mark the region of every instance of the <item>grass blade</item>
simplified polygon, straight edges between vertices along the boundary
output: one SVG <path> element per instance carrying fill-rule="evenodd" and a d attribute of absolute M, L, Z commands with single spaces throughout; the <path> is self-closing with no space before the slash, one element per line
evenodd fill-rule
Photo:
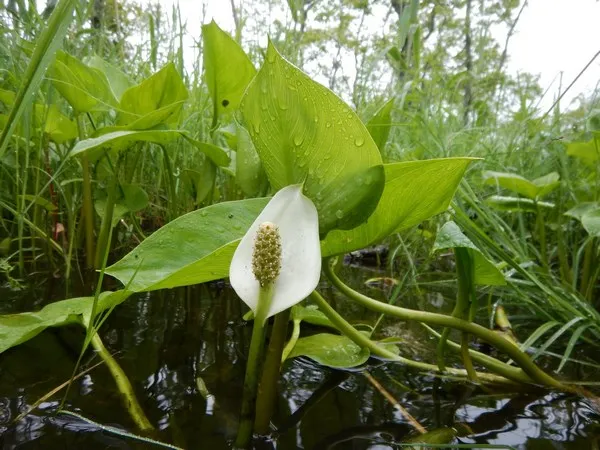
<path fill-rule="evenodd" d="M 14 129 L 20 117 L 39 85 L 56 51 L 61 44 L 64 37 L 73 18 L 73 13 L 75 5 L 75 0 L 60 0 L 49 20 L 48 25 L 42 32 L 38 39 L 30 61 L 23 78 L 23 82 L 17 94 L 5 126 L 0 135 L 0 159 L 2 158 Z"/>

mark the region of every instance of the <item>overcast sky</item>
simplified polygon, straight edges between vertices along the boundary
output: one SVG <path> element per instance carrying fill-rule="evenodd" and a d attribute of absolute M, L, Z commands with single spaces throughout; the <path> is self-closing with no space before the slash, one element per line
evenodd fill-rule
<path fill-rule="evenodd" d="M 541 75 L 540 81 L 543 88 L 549 88 L 549 92 L 540 105 L 542 109 L 549 108 L 558 92 L 560 73 L 563 73 L 562 84 L 564 89 L 600 49 L 600 40 L 598 32 L 600 25 L 600 0 L 529 0 L 510 42 L 508 69 L 513 72 L 524 71 Z M 206 21 L 214 18 L 220 27 L 231 32 L 234 28 L 230 2 L 225 0 L 207 0 Z M 583 92 L 588 94 L 592 93 L 600 79 L 600 56 L 594 62 L 564 98 L 568 102 Z M 179 0 L 182 15 L 187 21 L 187 29 L 198 38 L 202 19 L 201 0 Z M 176 0 L 160 0 L 169 9 Z M 503 44 L 506 34 L 499 32 L 497 38 Z"/>
<path fill-rule="evenodd" d="M 542 109 L 549 108 L 558 92 L 560 72 L 563 73 L 563 89 L 574 79 L 581 70 L 600 49 L 600 0 L 529 0 L 521 17 L 515 33 L 510 42 L 508 69 L 513 72 L 524 71 L 541 75 L 540 81 L 543 88 L 549 88 L 549 92 L 540 104 Z M 191 35 L 186 40 L 192 49 L 194 40 L 200 40 L 200 28 L 203 18 L 201 0 L 159 0 L 165 7 L 165 12 L 170 11 L 173 3 L 179 3 L 183 18 L 187 21 L 187 29 Z M 230 0 L 205 0 L 207 7 L 204 18 L 207 23 L 212 18 L 225 30 L 232 32 L 234 28 Z M 595 88 L 600 79 L 600 56 L 592 64 L 564 98 L 568 103 L 582 92 L 589 95 Z M 505 33 L 499 31 L 497 38 L 503 45 Z M 237 5 L 241 1 L 249 2 L 253 0 L 234 0 Z M 38 0 L 38 4 L 44 5 L 45 0 Z M 146 4 L 150 0 L 138 0 Z M 286 4 L 285 0 L 281 0 L 282 4 Z"/>

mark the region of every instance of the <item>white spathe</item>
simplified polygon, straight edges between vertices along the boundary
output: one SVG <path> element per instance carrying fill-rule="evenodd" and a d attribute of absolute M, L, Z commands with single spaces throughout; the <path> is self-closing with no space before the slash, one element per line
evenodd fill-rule
<path fill-rule="evenodd" d="M 252 271 L 252 259 L 255 237 L 260 224 L 270 222 L 278 226 L 281 239 L 282 252 L 281 271 L 273 285 L 273 294 L 266 318 L 272 316 L 300 302 L 314 290 L 319 282 L 321 269 L 321 257 L 317 211 L 312 201 L 302 194 L 302 185 L 290 185 L 278 191 L 259 215 L 240 242 L 233 256 L 230 268 L 230 282 L 239 297 L 256 313 L 260 286 Z"/>

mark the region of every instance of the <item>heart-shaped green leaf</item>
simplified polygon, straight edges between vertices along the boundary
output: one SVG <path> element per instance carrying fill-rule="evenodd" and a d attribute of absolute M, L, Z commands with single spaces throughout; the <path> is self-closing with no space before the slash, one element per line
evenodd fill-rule
<path fill-rule="evenodd" d="M 58 51 L 51 71 L 52 77 L 52 82 L 55 87 L 73 108 L 77 113 L 81 113 L 105 110 L 115 106 L 117 102 L 110 87 L 106 76 L 100 71 L 86 65 L 76 58 L 62 51 Z"/>
<path fill-rule="evenodd" d="M 148 205 L 149 199 L 147 194 L 140 186 L 134 185 L 121 185 L 119 191 L 119 195 L 115 203 L 112 218 L 112 227 L 116 226 L 117 224 L 127 213 L 139 211 L 143 209 Z M 106 194 L 96 199 L 94 205 L 96 212 L 101 218 L 104 217 L 106 205 Z"/>
<path fill-rule="evenodd" d="M 106 273 L 117 278 L 126 286 L 131 281 L 128 289 L 137 292 L 195 284 L 227 277 L 232 256 L 239 241 L 270 199 L 264 198 L 220 203 L 183 215 L 156 231 L 122 259 L 106 269 Z"/>
<path fill-rule="evenodd" d="M 354 112 L 338 97 L 328 89 L 312 80 L 305 74 L 281 57 L 273 45 L 269 43 L 265 62 L 247 89 L 240 107 L 246 124 L 273 189 L 278 190 L 288 185 L 304 183 L 304 193 L 314 202 L 319 214 L 320 234 L 324 235 L 333 228 L 351 229 L 363 222 L 371 215 L 383 190 L 384 178 L 381 156 L 368 131 Z"/>
<path fill-rule="evenodd" d="M 322 365 L 335 368 L 349 368 L 358 366 L 365 363 L 369 359 L 370 353 L 367 348 L 362 348 L 356 344 L 346 336 L 326 333 L 322 333 L 298 339 L 293 349 L 289 355 L 290 358 L 301 356 L 305 356 L 313 360 Z"/>
<path fill-rule="evenodd" d="M 470 250 L 474 261 L 474 283 L 480 285 L 505 285 L 506 281 L 502 273 L 492 262 L 488 260 L 473 242 L 465 235 L 462 232 L 456 223 L 449 221 L 442 226 L 438 233 L 434 244 L 433 251 L 438 251 L 444 249 L 465 248 Z"/>
<path fill-rule="evenodd" d="M 213 20 L 210 24 L 202 26 L 203 50 L 203 59 L 205 70 L 205 77 L 207 86 L 214 104 L 217 115 L 222 115 L 235 111 L 239 107 L 241 99 L 248 85 L 255 75 L 256 70 L 248 57 L 239 45 L 226 33 L 218 27 Z"/>
<path fill-rule="evenodd" d="M 100 71 L 105 74 L 112 92 L 115 98 L 119 101 L 126 90 L 132 86 L 132 82 L 125 73 L 110 64 L 103 59 L 96 55 L 95 55 L 85 61 L 87 65 Z"/>
<path fill-rule="evenodd" d="M 365 247 L 383 239 L 392 233 L 413 226 L 430 217 L 446 210 L 467 167 L 475 158 L 448 158 L 405 162 L 384 165 L 385 171 L 385 188 L 376 210 L 366 222 L 355 229 L 349 231 L 333 230 L 322 243 L 322 252 L 325 256 L 345 253 Z"/>
<path fill-rule="evenodd" d="M 64 300 L 49 304 L 39 311 L 5 315 L 0 316 L 0 354 L 12 347 L 31 339 L 48 327 L 62 326 L 73 323 L 79 323 L 87 327 L 90 318 L 94 297 L 81 297 Z M 113 292 L 104 292 L 100 294 L 96 311 L 100 312 L 120 304 L 132 294 L 128 291 L 121 290 Z"/>
<path fill-rule="evenodd" d="M 156 73 L 144 80 L 139 84 L 128 89 L 123 94 L 120 103 L 120 109 L 118 117 L 118 125 L 127 125 L 132 123 L 144 116 L 153 112 L 166 108 L 170 114 L 162 119 L 162 123 L 172 124 L 177 122 L 179 118 L 179 114 L 184 103 L 188 97 L 187 89 L 173 63 L 169 63 Z"/>
<path fill-rule="evenodd" d="M 490 185 L 496 185 L 533 200 L 542 197 L 556 188 L 559 184 L 559 180 L 560 176 L 556 171 L 531 181 L 519 175 L 515 174 L 502 172 L 487 171 L 483 173 L 484 183 Z"/>

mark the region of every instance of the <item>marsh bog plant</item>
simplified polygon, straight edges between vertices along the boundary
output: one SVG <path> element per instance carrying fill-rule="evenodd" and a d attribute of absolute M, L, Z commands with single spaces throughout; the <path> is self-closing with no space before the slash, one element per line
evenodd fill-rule
<path fill-rule="evenodd" d="M 561 344 L 561 371 L 579 340 L 597 346 L 600 318 L 594 300 L 598 290 L 600 173 L 597 122 L 589 121 L 591 140 L 574 141 L 560 151 L 562 166 L 534 174 L 503 166 L 499 155 L 481 179 L 480 158 L 498 135 L 483 127 L 454 130 L 453 126 L 487 122 L 485 110 L 470 102 L 474 86 L 466 80 L 464 113 L 458 115 L 449 96 L 441 96 L 435 110 L 429 107 L 433 86 L 418 78 L 422 48 L 418 1 L 400 14 L 404 27 L 397 45 L 386 53 L 403 90 L 371 104 L 369 118 L 363 122 L 353 107 L 284 58 L 276 47 L 290 47 L 286 42 L 269 41 L 258 69 L 240 44 L 212 22 L 202 28 L 204 85 L 193 85 L 177 61 L 159 65 L 154 52 L 148 67 L 131 77 L 98 55 L 84 58 L 57 49 L 72 16 L 72 2 L 61 0 L 29 61 L 22 87 L 0 90 L 0 102 L 10 109 L 0 136 L 0 170 L 20 169 L 2 181 L 3 258 L 17 241 L 19 248 L 4 261 L 17 260 L 22 274 L 26 267 L 25 255 L 44 255 L 52 268 L 58 270 L 57 254 L 64 262 L 67 280 L 79 256 L 101 272 L 95 295 L 55 302 L 38 311 L 0 316 L 0 354 L 49 328 L 78 323 L 87 329 L 83 349 L 90 343 L 108 365 L 131 415 L 140 431 L 153 428 L 136 400 L 130 382 L 96 334 L 109 313 L 133 294 L 185 286 L 226 278 L 253 316 L 236 447 L 249 447 L 253 433 L 269 434 L 282 362 L 301 355 L 331 368 L 359 367 L 374 357 L 440 376 L 448 375 L 482 384 L 529 384 L 569 392 L 584 392 L 537 365 L 535 360 L 554 344 Z M 452 286 L 454 309 L 448 314 L 395 305 L 398 292 L 385 301 L 372 298 L 347 285 L 337 271 L 345 255 L 381 243 L 401 249 L 390 253 L 387 277 L 398 291 L 410 284 L 420 289 L 423 266 L 436 265 L 436 275 Z M 395 340 L 381 339 L 377 327 L 383 319 L 417 323 L 438 340 L 436 358 L 406 356 Z M 487 297 L 489 310 L 509 311 L 512 306 L 526 309 L 543 324 L 521 344 L 484 325 L 482 293 Z M 318 286 L 322 279 L 344 299 L 380 315 L 375 325 L 357 328 L 329 303 Z M 122 290 L 99 292 L 106 274 L 123 284 Z M 474 178 L 488 198 L 484 203 L 465 178 L 475 164 Z M 582 177 L 569 176 L 569 155 L 585 168 Z M 29 155 L 40 165 L 46 160 L 48 168 L 30 179 Z M 41 85 L 44 96 L 52 93 L 57 102 L 44 104 L 31 100 Z M 529 347 L 553 328 L 559 328 L 532 354 Z M 570 254 L 560 240 L 567 233 L 578 249 Z M 494 356 L 475 350 L 474 342 L 492 345 Z M 27 112 L 36 126 L 19 127 L 18 118 Z M 451 255 L 451 269 L 441 273 L 439 259 Z M 305 323 L 320 327 L 320 332 L 305 336 L 302 330 Z M 473 149 L 469 156 L 440 157 L 455 154 L 455 147 Z M 405 268 L 402 253 L 411 264 L 399 283 L 394 276 Z M 514 149 L 510 143 L 502 154 L 508 167 Z M 413 236 L 425 250 L 410 252 Z M 411 126 L 393 122 L 397 110 Z M 27 232 L 40 247 L 23 245 Z M 448 357 L 451 351 L 460 355 L 456 364 Z M 307 11 L 295 10 L 294 21 Z M 520 128 L 511 142 L 521 141 Z M 573 218 L 581 229 L 572 232 Z M 492 308 L 492 298 L 504 304 Z"/>

